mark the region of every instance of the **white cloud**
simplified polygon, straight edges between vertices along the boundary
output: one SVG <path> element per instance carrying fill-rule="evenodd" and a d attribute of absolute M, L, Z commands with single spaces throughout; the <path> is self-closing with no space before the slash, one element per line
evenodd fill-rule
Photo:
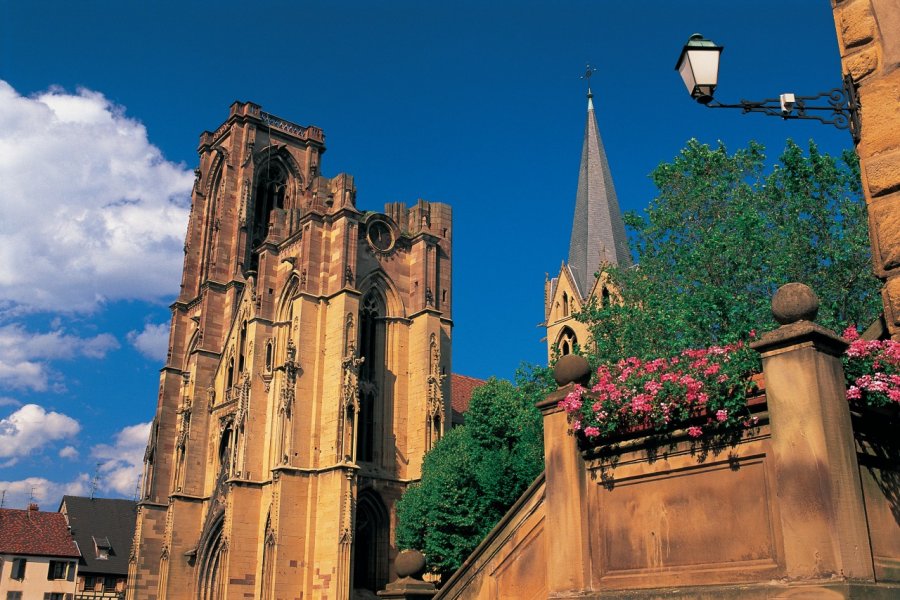
<path fill-rule="evenodd" d="M 165 361 L 168 351 L 169 327 L 168 323 L 157 324 L 147 323 L 144 327 L 143 331 L 132 331 L 128 333 L 127 338 L 130 343 L 142 354 L 146 357 L 158 361 Z"/>
<path fill-rule="evenodd" d="M 43 511 L 57 511 L 63 495 L 71 495 L 84 496 L 89 493 L 89 478 L 87 474 L 80 474 L 73 480 L 69 482 L 55 482 L 39 477 L 29 477 L 23 480 L 11 481 L 0 481 L 0 492 L 3 492 L 3 507 L 8 508 L 15 508 L 22 509 L 26 508 L 30 501 L 36 502 Z"/>
<path fill-rule="evenodd" d="M 79 452 L 75 447 L 71 446 L 66 446 L 60 450 L 58 454 L 60 458 L 65 458 L 74 459 L 79 456 Z"/>
<path fill-rule="evenodd" d="M 22 97 L 8 83 L 0 81 L 0 214 L 0 306 L 8 310 L 90 311 L 106 300 L 129 299 L 157 300 L 177 291 L 193 174 L 186 167 L 166 161 L 158 149 L 150 143 L 144 125 L 124 116 L 124 111 L 98 93 L 82 89 L 74 95 L 55 88 L 34 97 Z"/>
<path fill-rule="evenodd" d="M 18 324 L 0 326 L 0 383 L 15 388 L 28 388 L 39 391 L 48 389 L 53 374 L 45 361 L 49 360 L 70 359 L 80 356 L 96 359 L 104 358 L 108 351 L 119 348 L 119 343 L 111 334 L 101 334 L 94 337 L 84 338 L 68 334 L 61 327 L 46 333 L 34 333 L 28 331 Z"/>
<path fill-rule="evenodd" d="M 51 442 L 75 436 L 82 429 L 77 421 L 66 415 L 55 412 L 48 412 L 40 406 L 33 404 L 26 404 L 4 419 L 0 420 L 0 458 L 15 458 L 28 455 L 38 451 Z"/>
<path fill-rule="evenodd" d="M 142 471 L 144 455 L 150 432 L 151 423 L 147 422 L 126 427 L 117 433 L 113 445 L 102 444 L 92 447 L 92 456 L 100 461 L 99 472 L 101 477 L 99 487 L 106 491 L 112 491 L 124 496 L 133 496 Z"/>

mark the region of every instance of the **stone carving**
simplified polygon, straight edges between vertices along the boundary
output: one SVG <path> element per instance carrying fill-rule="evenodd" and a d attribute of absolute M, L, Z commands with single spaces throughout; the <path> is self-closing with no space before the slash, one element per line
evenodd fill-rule
<path fill-rule="evenodd" d="M 359 410 L 359 401 L 360 391 L 359 372 L 360 366 L 364 363 L 365 357 L 358 357 L 354 341 L 349 343 L 347 353 L 341 362 L 342 373 L 341 399 L 343 408 L 341 412 L 340 433 L 340 445 L 338 457 L 348 463 L 354 461 L 355 436 L 356 434 L 354 425 L 355 417 Z"/>
<path fill-rule="evenodd" d="M 440 365 L 441 359 L 440 348 L 436 341 L 436 336 L 432 332 L 430 341 L 431 363 L 430 361 L 429 375 L 427 379 L 428 389 L 428 407 L 430 415 L 433 418 L 441 415 L 443 408 L 443 397 L 442 384 L 447 375 L 442 373 Z"/>
<path fill-rule="evenodd" d="M 192 408 L 192 401 L 190 397 L 185 397 L 182 406 L 177 412 L 179 419 L 177 444 L 177 448 L 184 450 L 185 446 L 190 434 L 190 427 Z"/>
<path fill-rule="evenodd" d="M 355 343 L 350 342 L 347 355 L 343 358 L 341 363 L 342 369 L 342 400 L 345 407 L 353 407 L 355 413 L 359 405 L 359 372 L 360 366 L 365 362 L 365 357 L 359 357 L 356 352 Z"/>
<path fill-rule="evenodd" d="M 251 384 L 251 377 L 249 373 L 244 373 L 242 379 L 238 394 L 238 405 L 234 421 L 237 427 L 243 426 L 249 407 L 249 400 Z"/>
<path fill-rule="evenodd" d="M 299 367 L 296 361 L 296 348 L 290 339 L 287 344 L 286 353 L 286 359 L 282 368 L 285 374 L 284 384 L 281 391 L 281 397 L 280 410 L 285 416 L 289 418 L 291 414 L 295 391 L 296 377 Z"/>
<path fill-rule="evenodd" d="M 288 464 L 290 460 L 290 435 L 292 414 L 295 395 L 296 378 L 300 368 L 296 359 L 297 355 L 296 347 L 291 339 L 287 341 L 285 362 L 280 368 L 284 373 L 284 378 L 281 389 L 278 408 L 281 417 L 280 422 L 279 442 L 280 452 L 280 464 Z"/>

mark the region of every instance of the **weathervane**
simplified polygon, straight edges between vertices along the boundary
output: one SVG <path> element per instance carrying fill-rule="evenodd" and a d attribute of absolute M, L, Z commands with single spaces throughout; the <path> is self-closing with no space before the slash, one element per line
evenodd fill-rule
<path fill-rule="evenodd" d="M 587 80 L 588 93 L 588 97 L 591 98 L 592 94 L 590 86 L 590 80 L 591 76 L 595 73 L 597 69 L 589 64 L 591 63 L 587 63 L 585 73 L 579 78 Z"/>

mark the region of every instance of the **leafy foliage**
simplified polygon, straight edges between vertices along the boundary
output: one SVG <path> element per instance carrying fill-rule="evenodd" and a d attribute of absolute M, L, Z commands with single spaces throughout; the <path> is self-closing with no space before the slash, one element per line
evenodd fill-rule
<path fill-rule="evenodd" d="M 425 456 L 421 482 L 411 486 L 397 504 L 398 527 L 396 532 L 400 548 L 415 548 L 424 552 L 430 570 L 445 576 L 456 570 L 527 487 L 543 470 L 543 440 L 541 415 L 534 405 L 553 387 L 549 369 L 537 367 L 523 367 L 516 373 L 516 384 L 493 378 L 474 392 L 466 417 L 466 424 L 451 431 Z"/>
<path fill-rule="evenodd" d="M 730 344 L 747 338 L 752 330 L 775 328 L 770 311 L 770 298 L 779 286 L 795 280 L 814 288 L 821 301 L 818 322 L 837 331 L 849 322 L 870 322 L 879 311 L 878 282 L 871 273 L 865 205 L 861 195 L 858 160 L 850 151 L 838 159 L 820 153 L 811 141 L 807 155 L 791 140 L 775 167 L 766 174 L 764 148 L 755 143 L 730 155 L 721 143 L 716 149 L 692 140 L 671 163 L 663 163 L 650 174 L 660 193 L 642 215 L 626 214 L 626 223 L 633 231 L 633 249 L 638 257 L 638 268 L 610 270 L 610 279 L 621 296 L 621 303 L 591 304 L 577 317 L 591 326 L 595 347 L 586 350 L 593 364 L 612 363 L 631 356 L 643 359 L 672 356 L 684 349 Z"/>

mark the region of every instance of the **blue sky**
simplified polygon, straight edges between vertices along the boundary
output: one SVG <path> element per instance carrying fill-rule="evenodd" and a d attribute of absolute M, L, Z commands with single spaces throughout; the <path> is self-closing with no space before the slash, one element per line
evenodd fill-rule
<path fill-rule="evenodd" d="M 753 139 L 764 143 L 774 161 L 789 136 L 803 144 L 811 138 L 832 154 L 851 145 L 849 133 L 813 123 L 705 109 L 691 102 L 673 68 L 683 43 L 696 31 L 724 45 L 718 98 L 724 102 L 774 97 L 781 93 L 814 94 L 840 85 L 840 66 L 830 3 L 793 0 L 742 2 L 701 1 L 421 2 L 63 2 L 0 0 L 0 490 L 6 490 L 5 506 L 21 507 L 32 493 L 45 509 L 54 510 L 61 493 L 87 493 L 95 473 L 100 496 L 133 495 L 166 344 L 168 306 L 179 286 L 183 238 L 199 133 L 222 123 L 233 100 L 251 100 L 287 120 L 322 127 L 327 135 L 323 174 L 352 173 L 356 178 L 359 208 L 381 211 L 385 202 L 425 199 L 450 203 L 455 211 L 453 371 L 477 377 L 510 377 L 521 361 L 538 363 L 546 358 L 541 329 L 544 273 L 555 274 L 567 252 L 586 107 L 583 73 L 586 61 L 598 66 L 593 82 L 599 125 L 623 210 L 642 210 L 656 195 L 647 175 L 661 161 L 671 160 L 691 137 L 737 149 Z"/>

